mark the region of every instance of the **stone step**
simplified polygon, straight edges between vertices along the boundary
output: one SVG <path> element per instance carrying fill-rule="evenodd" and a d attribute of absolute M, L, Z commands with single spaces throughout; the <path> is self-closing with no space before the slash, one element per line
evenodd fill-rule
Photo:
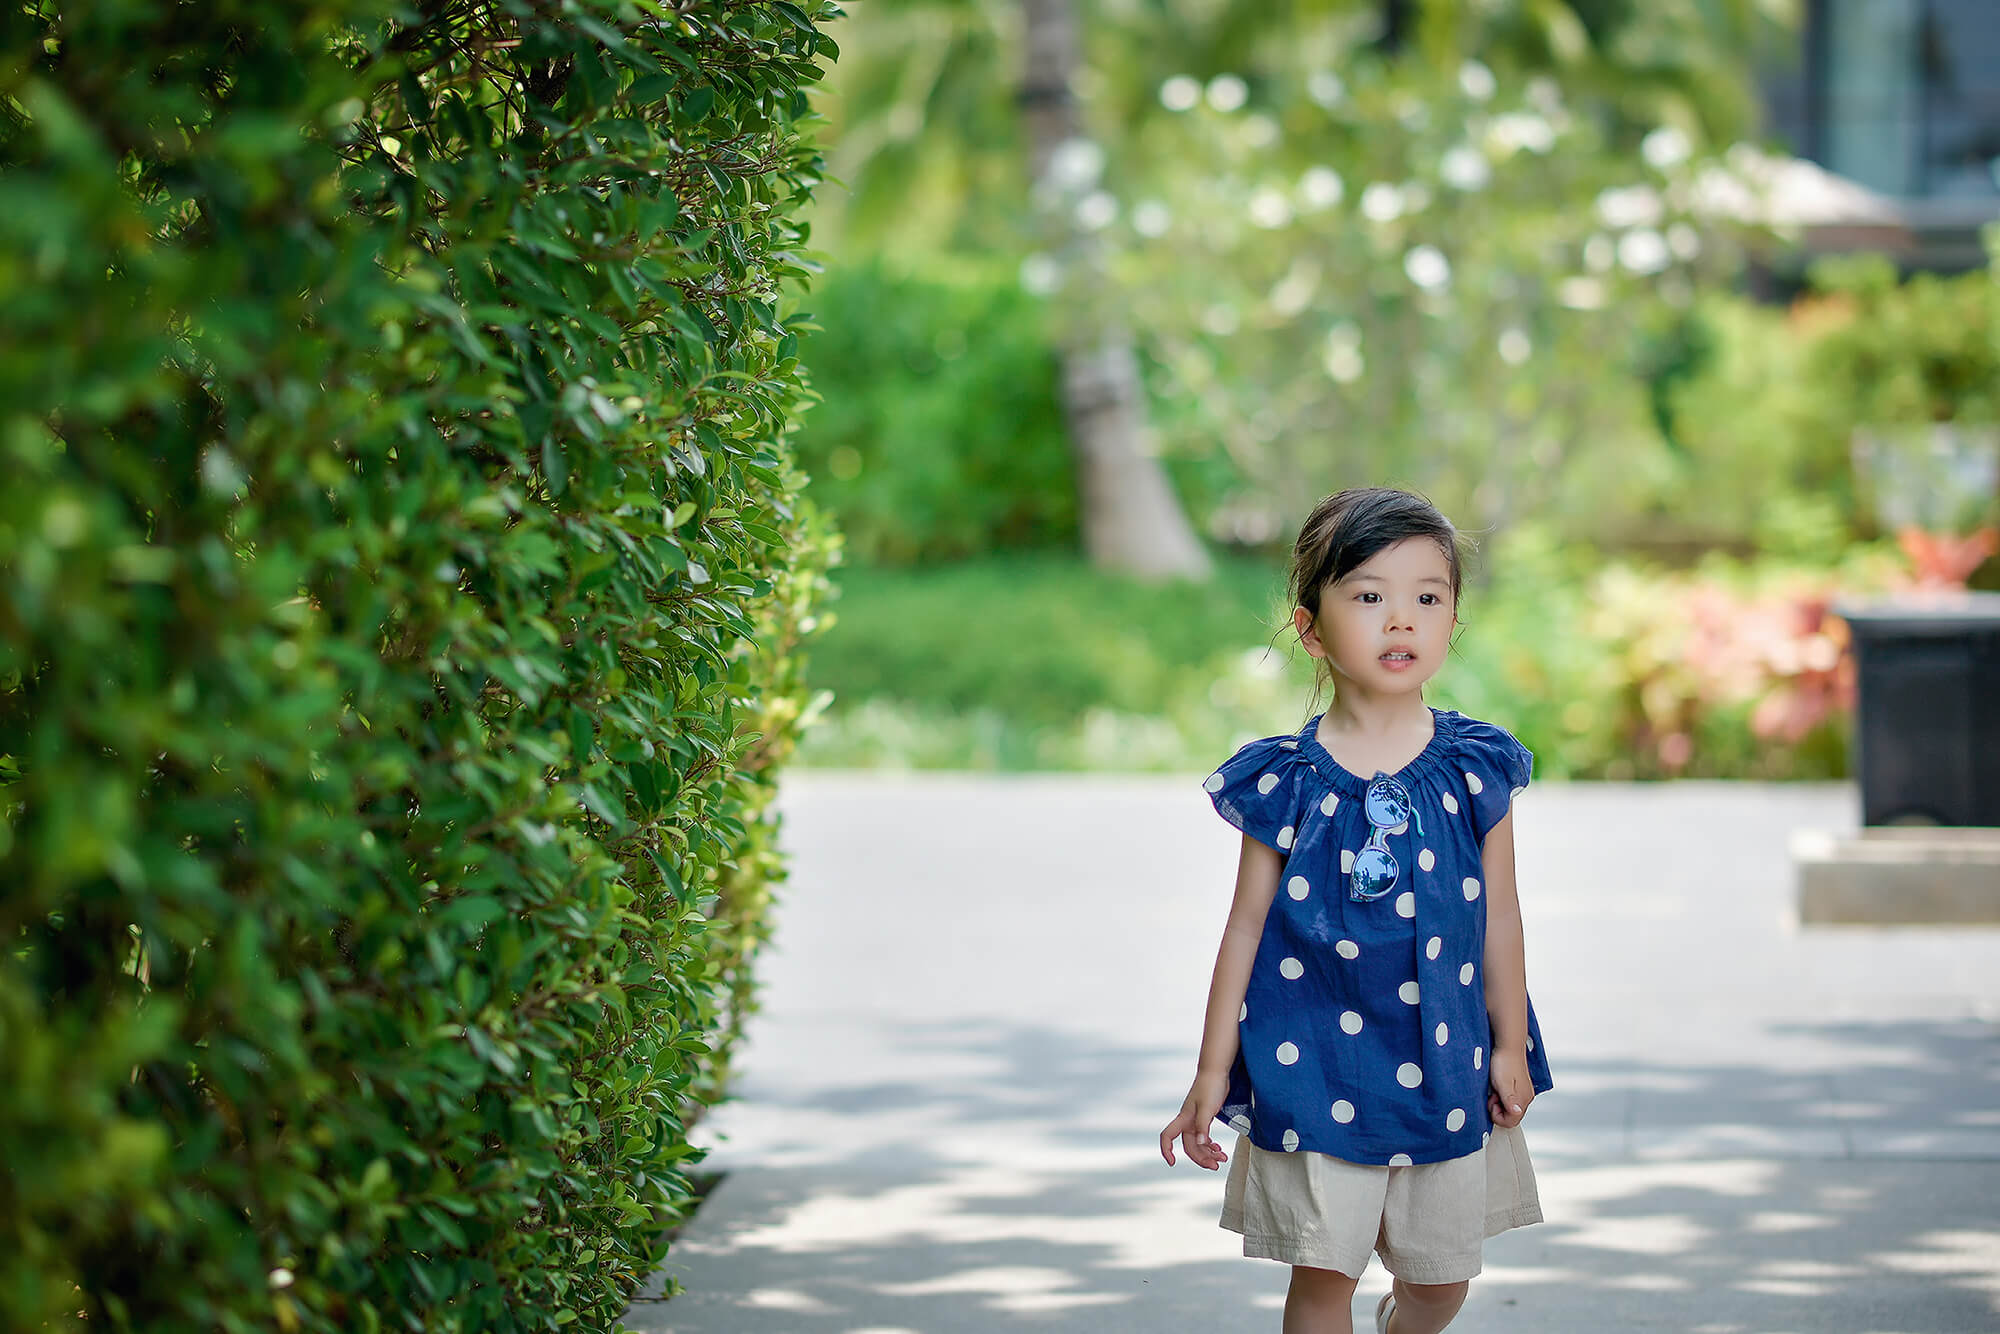
<path fill-rule="evenodd" d="M 1795 831 L 1790 843 L 1797 876 L 1797 904 L 1800 921 L 1809 924 L 2000 924 L 2000 827 L 1884 826 L 1842 835 L 1818 830 Z"/>

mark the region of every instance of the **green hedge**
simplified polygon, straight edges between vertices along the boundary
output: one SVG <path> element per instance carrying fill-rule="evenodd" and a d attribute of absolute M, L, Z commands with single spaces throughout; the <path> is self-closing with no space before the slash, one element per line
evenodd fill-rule
<path fill-rule="evenodd" d="M 799 212 L 817 178 L 804 87 L 821 77 L 831 4 L 348 0 L 316 5 L 103 2 L 8 5 L 0 31 L 0 897 L 0 1327 L 320 1331 L 610 1328 L 662 1251 L 660 1233 L 689 1203 L 687 1119 L 716 1094 L 777 863 L 769 792 L 801 723 L 800 655 L 837 541 L 800 492 L 786 431 L 805 395 L 787 282 L 805 277 Z"/>

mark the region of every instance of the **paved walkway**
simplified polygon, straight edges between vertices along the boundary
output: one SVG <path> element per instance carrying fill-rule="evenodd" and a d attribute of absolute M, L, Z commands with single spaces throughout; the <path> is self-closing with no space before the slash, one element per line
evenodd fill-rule
<path fill-rule="evenodd" d="M 652 1334 L 857 1334 L 1277 1330 L 1287 1269 L 1241 1257 L 1237 1238 L 1216 1228 L 1220 1176 L 1160 1162 L 1154 1142 L 1191 1075 L 1209 972 L 1232 885 L 1236 835 L 1212 813 L 1194 778 L 892 776 L 798 773 L 780 794 L 795 868 L 764 965 L 765 1005 L 742 1055 L 739 1097 L 710 1116 L 699 1135 L 726 1176 L 675 1247 L 666 1269 L 689 1289 L 671 1302 L 635 1302 L 627 1323 Z M 2000 929 L 1799 928 L 1790 916 L 1789 830 L 1852 827 L 1857 803 L 1848 786 L 1547 784 L 1529 789 L 1516 814 L 1530 981 L 1558 1085 L 1527 1119 L 1549 1222 L 1495 1238 L 1454 1334 L 1659 1330 L 1687 1334 L 1964 1334 L 2000 1330 Z M 1363 1279 L 1357 1312 L 1387 1283 L 1378 1264 Z"/>

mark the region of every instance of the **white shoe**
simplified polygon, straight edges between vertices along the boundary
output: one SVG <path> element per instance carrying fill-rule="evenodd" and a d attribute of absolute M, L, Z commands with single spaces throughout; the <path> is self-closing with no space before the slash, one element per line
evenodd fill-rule
<path fill-rule="evenodd" d="M 1378 1334 L 1387 1334 L 1389 1322 L 1394 1313 L 1394 1296 L 1393 1290 L 1383 1295 L 1375 1311 L 1375 1328 Z"/>

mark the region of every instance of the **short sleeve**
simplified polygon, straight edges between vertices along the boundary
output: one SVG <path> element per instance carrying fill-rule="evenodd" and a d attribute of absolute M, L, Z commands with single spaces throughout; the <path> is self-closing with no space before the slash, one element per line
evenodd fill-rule
<path fill-rule="evenodd" d="M 1461 724 L 1459 753 L 1469 794 L 1476 835 L 1482 844 L 1488 832 L 1509 812 L 1513 798 L 1530 783 L 1534 754 L 1503 727 L 1469 718 Z"/>
<path fill-rule="evenodd" d="M 1242 832 L 1283 853 L 1288 853 L 1294 837 L 1294 817 L 1301 766 L 1306 763 L 1296 750 L 1296 737 L 1274 736 L 1246 743 L 1205 780 L 1203 786 L 1219 815 Z"/>

